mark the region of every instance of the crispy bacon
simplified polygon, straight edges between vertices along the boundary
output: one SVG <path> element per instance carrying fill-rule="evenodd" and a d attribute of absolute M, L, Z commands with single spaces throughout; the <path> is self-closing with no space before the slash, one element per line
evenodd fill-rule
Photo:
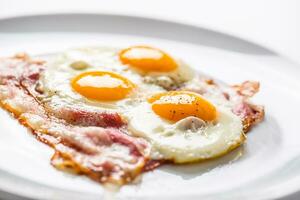
<path fill-rule="evenodd" d="M 242 119 L 244 133 L 246 133 L 256 124 L 262 121 L 264 117 L 264 106 L 255 105 L 249 102 L 249 98 L 255 95 L 259 90 L 259 82 L 253 81 L 246 81 L 238 85 L 226 86 L 226 84 L 217 82 L 212 79 L 207 77 L 204 75 L 199 75 L 199 82 L 203 83 L 197 87 L 186 85 L 179 89 L 191 91 L 204 95 L 212 91 L 217 93 L 218 92 L 223 96 L 224 100 L 229 101 L 233 103 L 232 112 L 237 115 Z"/>
<path fill-rule="evenodd" d="M 245 133 L 249 131 L 251 127 L 252 127 L 256 124 L 262 121 L 264 117 L 264 107 L 262 106 L 252 104 L 248 102 L 248 99 L 256 94 L 259 90 L 259 82 L 253 81 L 246 81 L 238 85 L 231 86 L 236 90 L 237 93 L 241 98 L 240 102 L 234 107 L 232 111 L 237 115 L 241 117 L 243 121 L 243 128 Z"/>
<path fill-rule="evenodd" d="M 36 137 L 43 142 L 54 148 L 55 152 L 52 158 L 51 162 L 56 168 L 86 175 L 94 180 L 101 182 L 110 182 L 118 184 L 123 184 L 131 181 L 141 173 L 149 157 L 149 147 L 148 143 L 141 139 L 132 137 L 119 128 L 124 125 L 121 119 L 117 114 L 101 113 L 91 113 L 80 110 L 75 110 L 67 113 L 64 117 L 58 118 L 54 113 L 48 112 L 44 104 L 40 102 L 37 95 L 41 94 L 35 90 L 39 75 L 43 71 L 44 67 L 43 63 L 32 62 L 28 57 L 22 57 L 18 56 L 17 58 L 5 59 L 0 61 L 0 98 L 1 106 L 12 113 L 21 123 L 30 128 Z M 99 117 L 92 123 L 92 116 Z M 79 124 L 83 122 L 85 126 Z M 70 124 L 69 121 L 75 122 Z M 59 111 L 64 113 L 64 110 Z"/>
<path fill-rule="evenodd" d="M 170 162 L 171 161 L 159 160 L 148 160 L 148 161 L 145 165 L 143 169 L 144 172 L 151 171 L 156 168 L 166 163 Z"/>
<path fill-rule="evenodd" d="M 243 122 L 243 129 L 245 133 L 249 131 L 252 126 L 262 121 L 264 117 L 264 109 L 262 106 L 254 105 L 251 104 L 246 102 L 241 102 L 240 104 L 236 105 L 233 109 L 233 113 L 234 113 L 242 118 Z"/>
<path fill-rule="evenodd" d="M 47 110 L 52 113 L 58 118 L 63 119 L 70 123 L 74 125 L 89 126 L 110 127 L 120 128 L 120 127 L 124 125 L 124 124 L 120 116 L 115 112 L 106 112 L 94 110 L 83 109 L 76 106 L 60 105 L 56 105 L 55 107 L 49 106 L 46 105 Z"/>
<path fill-rule="evenodd" d="M 232 86 L 236 91 L 239 95 L 244 97 L 249 98 L 255 95 L 259 90 L 260 85 L 259 82 L 255 81 L 246 81 L 238 85 L 234 85 Z"/>

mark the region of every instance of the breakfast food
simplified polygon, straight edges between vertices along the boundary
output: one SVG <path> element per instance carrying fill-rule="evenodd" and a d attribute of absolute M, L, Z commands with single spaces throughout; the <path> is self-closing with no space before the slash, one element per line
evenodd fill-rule
<path fill-rule="evenodd" d="M 112 183 L 120 185 L 131 182 L 141 173 L 155 168 L 165 163 L 189 163 L 213 158 L 222 155 L 239 146 L 246 140 L 245 133 L 249 131 L 251 127 L 261 121 L 264 115 L 263 107 L 250 103 L 249 99 L 259 90 L 259 83 L 247 81 L 239 85 L 228 86 L 205 75 L 196 72 L 181 60 L 177 59 L 158 49 L 146 46 L 135 46 L 124 49 L 109 48 L 105 47 L 72 49 L 60 54 L 31 58 L 25 54 L 19 54 L 11 58 L 1 58 L 0 63 L 0 105 L 32 131 L 36 138 L 53 148 L 55 152 L 50 163 L 58 169 L 85 175 L 96 181 L 103 183 Z"/>

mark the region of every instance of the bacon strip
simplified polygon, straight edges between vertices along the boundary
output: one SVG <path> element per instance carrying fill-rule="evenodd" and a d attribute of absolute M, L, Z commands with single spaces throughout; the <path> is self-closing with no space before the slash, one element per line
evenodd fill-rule
<path fill-rule="evenodd" d="M 77 107 L 79 106 L 60 105 L 52 106 L 45 104 L 47 110 L 58 118 L 63 119 L 69 123 L 74 124 L 72 125 L 89 126 L 110 127 L 121 128 L 124 124 L 120 116 L 116 113 L 105 112 L 101 111 L 84 109 Z"/>
<path fill-rule="evenodd" d="M 45 66 L 43 62 L 31 60 L 27 55 L 18 55 L 17 57 L 0 60 L 0 106 L 12 113 L 23 124 L 30 129 L 39 140 L 52 147 L 55 151 L 50 163 L 58 169 L 85 175 L 96 181 L 104 183 L 109 182 L 121 185 L 132 181 L 142 172 L 151 170 L 163 164 L 166 161 L 154 160 L 149 159 L 150 149 L 149 145 L 145 140 L 133 137 L 126 133 L 126 125 L 117 113 L 111 113 L 88 109 L 84 109 L 77 106 L 60 105 L 52 106 L 44 102 L 40 101 L 43 92 L 39 88 L 38 82 L 40 75 L 44 70 Z M 225 100 L 230 101 L 234 100 L 235 104 L 231 111 L 242 118 L 245 133 L 255 124 L 261 121 L 264 116 L 264 111 L 263 107 L 251 104 L 247 101 L 251 97 L 259 90 L 259 83 L 249 81 L 228 88 L 230 92 L 226 91 L 217 83 L 211 79 L 205 77 L 199 80 L 216 89 L 223 95 Z M 209 88 L 204 87 L 189 89 L 202 94 L 207 93 Z"/>
<path fill-rule="evenodd" d="M 259 90 L 259 82 L 253 81 L 246 81 L 238 85 L 226 86 L 226 84 L 217 82 L 206 76 L 201 74 L 199 77 L 200 86 L 195 88 L 188 85 L 184 85 L 182 89 L 195 92 L 204 95 L 211 92 L 211 89 L 214 93 L 221 93 L 224 99 L 225 100 L 233 103 L 232 112 L 237 115 L 242 119 L 244 133 L 246 133 L 256 124 L 260 122 L 264 119 L 264 107 L 259 105 L 255 105 L 249 102 L 249 98 L 255 95 Z"/>
<path fill-rule="evenodd" d="M 117 114 L 99 113 L 98 114 L 81 111 L 66 111 L 67 114 L 59 118 L 48 111 L 43 103 L 38 100 L 39 92 L 35 90 L 39 76 L 45 66 L 41 63 L 37 63 L 30 60 L 26 56 L 15 58 L 0 60 L 0 105 L 5 109 L 11 112 L 23 124 L 32 130 L 33 134 L 41 141 L 52 147 L 55 151 L 51 162 L 56 168 L 86 175 L 94 180 L 101 182 L 111 182 L 117 184 L 124 184 L 130 182 L 141 173 L 149 157 L 149 146 L 144 140 L 131 137 L 119 128 L 124 125 L 120 118 Z M 91 123 L 93 115 L 97 117 L 101 116 L 101 120 Z M 65 113 L 64 109 L 58 112 Z M 84 122 L 84 126 L 78 125 Z M 70 125 L 69 121 L 75 122 Z"/>
<path fill-rule="evenodd" d="M 249 98 L 255 95 L 259 90 L 260 85 L 259 82 L 253 81 L 246 81 L 238 85 L 234 85 L 232 86 L 236 91 L 239 95 L 244 97 Z"/>
<path fill-rule="evenodd" d="M 249 131 L 254 125 L 262 121 L 264 117 L 264 107 L 259 105 L 255 105 L 248 102 L 248 99 L 253 96 L 259 91 L 259 86 L 260 88 L 259 82 L 253 81 L 246 81 L 238 85 L 231 86 L 233 87 L 233 88 L 241 98 L 240 103 L 235 106 L 232 111 L 237 115 L 241 117 L 243 121 L 243 128 L 245 133 Z"/>

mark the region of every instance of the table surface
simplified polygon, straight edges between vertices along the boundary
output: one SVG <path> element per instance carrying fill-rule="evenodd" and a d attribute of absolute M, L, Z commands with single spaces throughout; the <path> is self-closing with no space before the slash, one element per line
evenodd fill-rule
<path fill-rule="evenodd" d="M 209 1 L 205 0 L 134 0 L 82 0 L 73 1 L 75 0 L 53 0 L 49 1 L 35 0 L 17 1 L 19 0 L 0 0 L 0 18 L 4 18 L 14 16 L 39 14 L 54 13 L 100 13 L 119 14 L 148 17 L 185 23 L 223 32 L 257 43 L 273 50 L 279 54 L 284 56 L 300 64 L 300 0 L 246 0 L 242 1 L 238 0 L 228 0 L 224 1 L 212 0 Z M 300 199 L 300 192 L 284 199 L 294 200 Z"/>

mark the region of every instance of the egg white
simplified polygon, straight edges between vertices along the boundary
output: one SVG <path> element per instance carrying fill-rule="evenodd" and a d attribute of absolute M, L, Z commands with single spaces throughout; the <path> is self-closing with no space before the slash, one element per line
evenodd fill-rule
<path fill-rule="evenodd" d="M 109 111 L 113 110 L 118 112 L 127 121 L 130 132 L 133 136 L 145 138 L 152 146 L 152 153 L 151 155 L 153 159 L 161 159 L 172 160 L 177 163 L 192 162 L 215 157 L 221 155 L 238 146 L 245 140 L 242 123 L 241 119 L 232 113 L 230 104 L 218 90 L 214 90 L 214 86 L 202 85 L 194 74 L 193 70 L 181 61 L 177 60 L 179 66 L 177 70 L 167 73 L 149 73 L 145 74 L 138 71 L 127 65 L 122 64 L 119 60 L 118 55 L 119 49 L 115 48 L 101 47 L 97 48 L 83 48 L 70 50 L 51 58 L 47 62 L 48 66 L 41 79 L 41 83 L 46 95 L 44 99 L 51 106 L 63 105 L 76 106 L 88 109 L 96 110 Z M 147 101 L 148 97 L 156 93 L 165 92 L 167 87 L 163 86 L 171 81 L 178 83 L 185 82 L 188 87 L 198 89 L 210 87 L 210 93 L 206 93 L 204 97 L 216 106 L 218 113 L 218 117 L 214 123 L 210 123 L 204 122 L 200 119 L 186 118 L 176 123 L 170 122 L 161 118 L 152 111 L 151 106 Z M 108 71 L 117 73 L 126 78 L 138 86 L 136 90 L 126 98 L 122 100 L 109 102 L 96 101 L 88 99 L 77 93 L 72 88 L 70 82 L 77 75 L 89 71 L 100 71 Z M 85 69 L 75 69 L 71 67 L 71 64 L 78 61 L 85 61 L 89 66 Z M 195 127 L 190 123 L 196 123 Z M 145 81 L 150 78 L 152 81 Z"/>
<path fill-rule="evenodd" d="M 42 83 L 43 89 L 47 96 L 52 97 L 50 99 L 52 105 L 63 104 L 67 104 L 81 106 L 91 109 L 112 110 L 122 112 L 144 100 L 153 93 L 166 91 L 161 87 L 154 84 L 145 83 L 143 77 L 138 73 L 132 70 L 127 66 L 121 63 L 118 58 L 118 54 L 119 50 L 115 48 L 101 47 L 97 48 L 88 48 L 72 49 L 49 59 L 47 63 L 48 66 L 42 77 Z M 70 83 L 75 76 L 88 71 L 107 71 L 116 73 L 128 79 L 136 85 L 138 86 L 127 98 L 117 101 L 97 101 L 86 98 L 73 90 Z M 88 68 L 79 70 L 71 67 L 71 64 L 78 61 L 83 61 L 88 64 Z"/>
<path fill-rule="evenodd" d="M 151 104 L 145 103 L 134 108 L 128 115 L 130 123 L 129 124 L 129 129 L 135 136 L 144 138 L 152 144 L 152 159 L 164 159 L 171 160 L 177 163 L 195 162 L 195 161 L 208 159 L 219 156 L 240 145 L 245 139 L 241 119 L 226 108 L 218 107 L 218 116 L 215 122 L 206 122 L 194 117 L 189 117 L 181 120 L 175 123 L 162 119 L 151 110 Z"/>

